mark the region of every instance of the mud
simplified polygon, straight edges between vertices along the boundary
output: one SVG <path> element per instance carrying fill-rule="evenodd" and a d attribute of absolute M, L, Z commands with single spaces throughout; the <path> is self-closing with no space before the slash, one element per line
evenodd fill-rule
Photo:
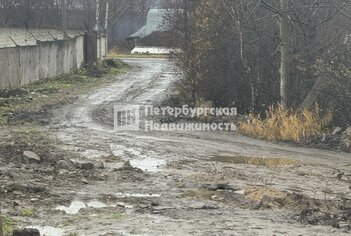
<path fill-rule="evenodd" d="M 236 164 L 243 164 L 256 165 L 268 167 L 274 167 L 287 166 L 296 164 L 301 163 L 300 161 L 296 160 L 292 160 L 281 158 L 267 158 L 253 157 L 233 156 L 217 156 L 212 159 L 215 162 L 231 163 Z"/>
<path fill-rule="evenodd" d="M 236 133 L 218 132 L 158 132 L 130 131 L 116 132 L 112 129 L 113 105 L 128 105 L 163 104 L 172 85 L 180 76 L 175 67 L 164 59 L 124 59 L 132 68 L 129 73 L 115 77 L 115 82 L 97 89 L 55 112 L 49 126 L 49 133 L 59 140 L 47 153 L 54 152 L 48 159 L 53 161 L 28 166 L 19 161 L 21 171 L 13 172 L 13 178 L 6 174 L 8 182 L 1 181 L 1 186 L 7 186 L 2 196 L 6 199 L 3 211 L 17 219 L 20 226 L 40 225 L 55 227 L 57 231 L 48 235 L 76 233 L 80 235 L 256 235 L 346 235 L 350 233 L 348 226 L 351 197 L 349 176 L 351 163 L 350 154 L 295 147 L 290 145 L 276 144 L 244 137 Z M 63 155 L 75 161 L 88 162 L 104 162 L 106 168 L 89 170 L 58 168 L 58 161 L 63 159 Z M 38 214 L 31 217 L 24 217 L 19 214 L 24 206 L 35 208 Z M 72 209 L 71 203 L 79 200 L 79 207 L 74 207 L 74 215 L 61 210 Z M 97 201 L 100 207 L 88 206 L 90 201 Z M 20 182 L 19 186 L 8 192 L 12 184 Z M 42 155 L 37 148 L 29 150 Z M 28 185 L 33 191 L 21 188 Z M 15 208 L 13 201 L 20 201 Z M 37 188 L 45 190 L 37 192 Z"/>
<path fill-rule="evenodd" d="M 45 105 L 38 111 L 28 111 L 24 110 L 16 111 L 9 117 L 8 122 L 11 124 L 17 124 L 27 122 L 39 125 L 46 125 L 50 124 L 51 119 L 53 116 L 53 112 L 57 109 L 70 102 L 71 101 L 66 101 L 64 102 L 60 102 L 56 104 L 49 105 Z"/>

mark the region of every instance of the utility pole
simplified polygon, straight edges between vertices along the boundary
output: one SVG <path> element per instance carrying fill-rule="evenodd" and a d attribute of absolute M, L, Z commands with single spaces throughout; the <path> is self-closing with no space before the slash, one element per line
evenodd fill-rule
<path fill-rule="evenodd" d="M 106 4 L 105 15 L 105 23 L 104 27 L 107 35 L 108 24 L 109 12 L 109 0 L 106 0 Z"/>
<path fill-rule="evenodd" d="M 289 5 L 289 0 L 280 0 L 281 7 L 280 12 L 279 22 L 280 28 L 280 41 L 281 39 L 280 48 L 281 56 L 280 79 L 280 88 L 281 104 L 286 108 L 289 104 L 288 88 L 289 84 L 289 71 L 290 73 L 289 66 L 290 62 L 289 47 L 289 19 L 288 15 Z"/>
<path fill-rule="evenodd" d="M 64 38 L 67 38 L 68 37 L 67 30 L 67 7 L 66 0 L 61 0 L 61 6 L 62 14 L 61 18 L 62 22 L 62 30 Z"/>
<path fill-rule="evenodd" d="M 109 11 L 109 0 L 104 0 L 106 1 L 105 12 L 105 22 L 104 26 L 105 30 L 105 52 L 107 56 L 108 46 L 108 27 Z"/>
<path fill-rule="evenodd" d="M 95 31 L 98 31 L 99 27 L 100 11 L 100 0 L 96 0 L 96 19 L 95 23 L 96 22 L 95 26 L 94 30 L 95 28 Z"/>

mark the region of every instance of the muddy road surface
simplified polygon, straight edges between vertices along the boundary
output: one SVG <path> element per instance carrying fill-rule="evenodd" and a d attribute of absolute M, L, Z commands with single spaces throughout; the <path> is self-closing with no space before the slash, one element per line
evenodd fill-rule
<path fill-rule="evenodd" d="M 60 204 L 53 205 L 51 210 L 44 206 L 38 219 L 31 224 L 46 226 L 41 230 L 49 235 L 99 235 L 349 235 L 348 226 L 348 218 L 351 196 L 349 186 L 349 179 L 351 160 L 348 154 L 301 148 L 251 139 L 232 132 L 209 132 L 113 131 L 113 106 L 158 104 L 165 100 L 173 84 L 179 78 L 175 69 L 166 59 L 124 59 L 132 68 L 127 74 L 116 77 L 115 82 L 82 97 L 76 102 L 58 111 L 51 127 L 60 141 L 60 147 L 75 154 L 71 162 L 85 164 L 86 172 L 85 177 L 76 181 L 83 183 L 74 186 L 53 188 L 55 194 L 65 200 Z M 89 163 L 95 164 L 95 169 L 89 168 Z M 65 170 L 58 173 L 64 175 L 70 172 Z"/>

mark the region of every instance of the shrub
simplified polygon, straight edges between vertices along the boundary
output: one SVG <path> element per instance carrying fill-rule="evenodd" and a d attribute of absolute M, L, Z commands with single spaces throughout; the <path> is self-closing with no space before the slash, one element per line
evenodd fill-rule
<path fill-rule="evenodd" d="M 299 111 L 291 109 L 285 109 L 283 106 L 279 105 L 276 107 L 271 107 L 267 112 L 266 118 L 264 119 L 259 116 L 250 115 L 247 123 L 240 124 L 239 131 L 246 135 L 271 141 L 283 141 L 299 143 L 314 138 L 320 138 L 322 135 L 323 129 L 327 127 L 332 121 L 332 113 L 329 111 L 322 115 L 318 105 L 317 105 L 311 110 L 307 110 Z"/>

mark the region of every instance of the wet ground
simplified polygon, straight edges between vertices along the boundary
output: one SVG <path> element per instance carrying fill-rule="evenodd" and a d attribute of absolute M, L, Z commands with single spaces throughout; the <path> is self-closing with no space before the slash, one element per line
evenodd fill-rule
<path fill-rule="evenodd" d="M 38 207 L 38 217 L 28 220 L 28 225 L 39 227 L 43 225 L 42 232 L 55 236 L 77 233 L 79 235 L 146 235 L 350 235 L 348 224 L 351 198 L 350 185 L 351 163 L 350 154 L 325 151 L 276 144 L 244 137 L 236 133 L 220 132 L 159 132 L 131 131 L 117 132 L 113 130 L 113 106 L 158 104 L 166 99 L 172 85 L 179 76 L 174 67 L 165 59 L 147 59 L 124 59 L 132 68 L 129 73 L 117 77 L 115 82 L 82 97 L 75 103 L 68 105 L 57 111 L 49 129 L 61 140 L 59 147 L 77 155 L 72 161 L 76 163 L 104 163 L 104 169 L 87 171 L 77 180 L 80 184 L 59 184 L 52 186 L 51 196 L 57 199 L 46 206 Z M 71 174 L 69 170 L 58 174 L 58 178 Z"/>

